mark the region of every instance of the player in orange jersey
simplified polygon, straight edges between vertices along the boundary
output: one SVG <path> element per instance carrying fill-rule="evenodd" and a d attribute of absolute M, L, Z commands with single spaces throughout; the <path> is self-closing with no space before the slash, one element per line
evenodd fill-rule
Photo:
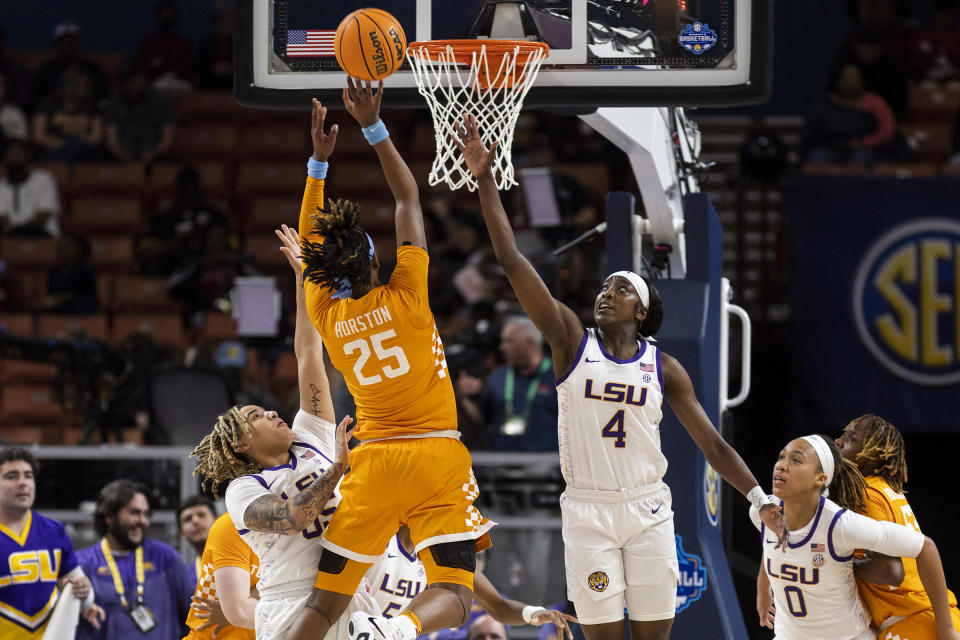
<path fill-rule="evenodd" d="M 904 440 L 900 432 L 882 417 L 866 413 L 850 422 L 836 442 L 842 456 L 857 465 L 867 483 L 865 515 L 877 520 L 894 522 L 920 531 L 920 527 L 904 494 L 904 487 L 907 477 Z M 898 587 L 880 585 L 857 578 L 860 593 L 869 609 L 880 640 L 918 640 L 937 637 L 939 630 L 936 623 L 932 604 L 920 580 L 916 558 L 902 558 L 904 577 Z M 954 594 L 948 591 L 949 606 L 954 629 L 960 632 L 960 614 Z"/>
<path fill-rule="evenodd" d="M 425 567 L 429 588 L 417 595 L 406 610 L 391 620 L 374 611 L 350 615 L 349 630 L 354 640 L 366 633 L 371 640 L 411 640 L 422 633 L 462 625 L 468 617 L 473 597 L 475 553 L 490 545 L 488 531 L 493 525 L 472 504 L 478 493 L 468 450 L 460 443 L 454 394 L 427 293 L 428 256 L 417 182 L 394 146 L 378 113 L 383 91 L 350 79 L 343 93 L 344 104 L 376 152 L 395 200 L 396 264 L 388 283 L 378 281 L 379 260 L 370 238 L 359 225 L 357 205 L 344 200 L 324 203 L 325 152 L 338 130 L 322 131 L 326 109 L 314 100 L 312 131 L 315 153 L 308 163 L 308 176 L 299 220 L 308 310 L 333 363 L 342 374 L 356 402 L 360 445 L 350 454 L 351 469 L 340 485 L 342 500 L 321 540 L 324 549 L 319 565 L 315 591 L 287 640 L 320 639 L 340 616 L 362 578 L 403 523 L 409 526 L 414 548 Z"/>
<path fill-rule="evenodd" d="M 209 530 L 202 555 L 197 587 L 187 621 L 190 632 L 185 640 L 203 640 L 215 638 L 221 640 L 254 640 L 255 612 L 258 600 L 252 596 L 259 578 L 259 559 L 253 551 L 242 539 L 228 513 L 224 513 L 214 523 Z"/>

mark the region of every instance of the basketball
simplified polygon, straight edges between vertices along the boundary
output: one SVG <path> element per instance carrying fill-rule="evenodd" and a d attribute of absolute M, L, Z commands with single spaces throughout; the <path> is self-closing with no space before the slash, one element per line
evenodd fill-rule
<path fill-rule="evenodd" d="M 407 44 L 405 34 L 399 22 L 388 12 L 374 8 L 364 8 L 352 12 L 342 20 L 336 31 L 334 43 L 335 54 L 339 65 L 348 75 L 365 80 L 379 80 L 392 74 L 399 69 L 404 59 Z"/>

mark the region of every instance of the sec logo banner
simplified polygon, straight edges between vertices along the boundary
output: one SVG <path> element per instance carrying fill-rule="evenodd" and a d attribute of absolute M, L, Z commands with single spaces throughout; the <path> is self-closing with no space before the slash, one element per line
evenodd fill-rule
<path fill-rule="evenodd" d="M 881 237 L 872 245 L 858 267 L 853 289 L 853 313 L 858 332 L 867 349 L 881 365 L 899 377 L 917 384 L 942 386 L 960 383 L 960 222 L 947 219 L 924 219 L 897 226 Z"/>

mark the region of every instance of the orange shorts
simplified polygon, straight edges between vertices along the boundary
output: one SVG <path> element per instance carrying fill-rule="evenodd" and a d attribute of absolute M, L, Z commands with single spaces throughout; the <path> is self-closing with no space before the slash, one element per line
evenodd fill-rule
<path fill-rule="evenodd" d="M 488 532 L 496 523 L 485 519 L 473 505 L 478 493 L 468 450 L 459 440 L 445 437 L 423 437 L 385 440 L 363 444 L 350 453 L 350 469 L 340 485 L 342 499 L 322 538 L 322 546 L 348 559 L 348 566 L 337 574 L 319 573 L 316 584 L 318 588 L 345 594 L 354 593 L 363 574 L 358 565 L 371 565 L 385 550 L 388 542 L 402 524 L 408 524 L 416 554 L 437 543 L 476 540 L 478 551 L 490 546 Z M 443 582 L 461 583 L 472 588 L 472 572 L 448 569 L 426 560 L 425 565 L 428 583 Z"/>
<path fill-rule="evenodd" d="M 927 609 L 911 615 L 878 632 L 878 640 L 932 640 L 937 638 L 937 633 L 934 614 L 932 609 Z M 960 610 L 955 606 L 951 606 L 950 610 L 953 621 L 954 628 L 960 632 Z"/>

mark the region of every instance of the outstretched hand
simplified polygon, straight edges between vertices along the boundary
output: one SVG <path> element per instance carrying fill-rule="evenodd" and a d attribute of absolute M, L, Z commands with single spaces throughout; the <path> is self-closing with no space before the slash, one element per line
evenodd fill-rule
<path fill-rule="evenodd" d="M 383 81 L 379 82 L 377 90 L 373 91 L 372 82 L 360 80 L 347 76 L 347 86 L 342 90 L 343 101 L 347 111 L 363 128 L 375 124 L 379 119 L 379 111 L 383 93 Z"/>
<path fill-rule="evenodd" d="M 349 465 L 349 447 L 348 445 L 353 433 L 353 429 L 352 425 L 354 421 L 349 415 L 343 418 L 336 429 L 336 447 L 335 464 L 341 465 L 345 470 Z"/>
<path fill-rule="evenodd" d="M 541 626 L 547 623 L 553 624 L 557 630 L 557 640 L 573 640 L 573 633 L 568 623 L 579 623 L 577 618 L 568 614 L 558 611 L 550 609 L 546 609 L 533 614 L 530 623 L 533 626 Z"/>
<path fill-rule="evenodd" d="M 789 533 L 785 519 L 779 507 L 769 503 L 762 506 L 759 512 L 759 516 L 767 528 L 773 533 L 778 536 L 778 542 L 774 549 L 780 549 L 787 550 L 788 537 Z"/>
<path fill-rule="evenodd" d="M 493 141 L 488 150 L 481 140 L 475 116 L 468 114 L 463 114 L 464 129 L 458 123 L 454 123 L 455 135 L 452 136 L 453 141 L 462 154 L 468 168 L 473 175 L 477 179 L 490 174 L 493 161 L 499 141 Z"/>
<path fill-rule="evenodd" d="M 312 101 L 311 135 L 313 143 L 313 158 L 320 162 L 326 162 L 328 158 L 332 153 L 335 145 L 338 132 L 338 125 L 334 125 L 330 128 L 329 133 L 324 133 L 323 128 L 327 110 L 315 97 Z"/>
<path fill-rule="evenodd" d="M 283 244 L 280 249 L 284 254 L 298 279 L 302 278 L 302 265 L 300 245 L 300 239 L 297 230 L 283 224 L 280 229 L 274 231 Z"/>

